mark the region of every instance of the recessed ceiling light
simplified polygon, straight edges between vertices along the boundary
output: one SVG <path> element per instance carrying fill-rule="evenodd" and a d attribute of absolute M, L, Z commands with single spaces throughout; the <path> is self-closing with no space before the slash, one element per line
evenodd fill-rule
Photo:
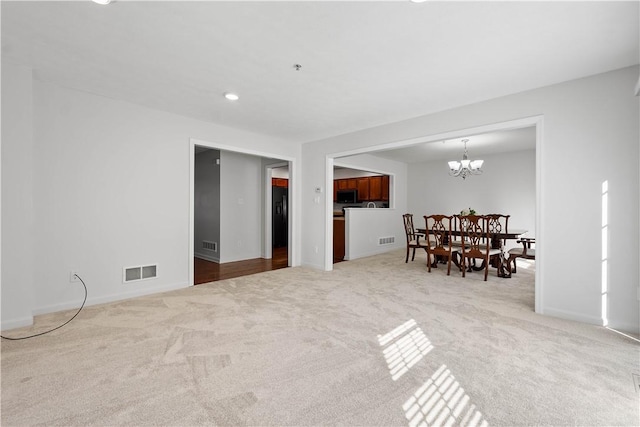
<path fill-rule="evenodd" d="M 238 100 L 239 98 L 239 96 L 238 95 L 233 93 L 228 92 L 224 94 L 224 97 L 229 100 L 234 101 Z"/>
<path fill-rule="evenodd" d="M 91 0 L 95 3 L 102 5 L 107 5 L 112 1 L 110 0 Z"/>

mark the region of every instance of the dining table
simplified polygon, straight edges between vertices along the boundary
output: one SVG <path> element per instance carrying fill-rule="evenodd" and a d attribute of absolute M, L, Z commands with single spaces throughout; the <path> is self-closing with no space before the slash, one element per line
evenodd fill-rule
<path fill-rule="evenodd" d="M 510 229 L 497 232 L 492 232 L 488 233 L 491 239 L 491 249 L 503 249 L 502 242 L 506 240 L 516 240 L 529 231 L 525 229 Z M 498 276 L 504 278 L 511 278 L 511 272 L 509 270 L 503 253 L 501 254 L 499 263 L 492 266 L 498 269 Z M 470 265 L 469 264 L 468 271 L 476 270 L 477 271 L 484 269 L 484 261 L 480 266 Z M 417 228 L 415 229 L 418 234 L 427 235 L 427 228 Z M 459 238 L 462 234 L 461 230 L 451 230 L 450 234 Z M 455 255 L 452 259 L 455 265 L 460 268 L 460 263 Z M 435 260 L 433 264 L 437 264 L 437 260 Z"/>

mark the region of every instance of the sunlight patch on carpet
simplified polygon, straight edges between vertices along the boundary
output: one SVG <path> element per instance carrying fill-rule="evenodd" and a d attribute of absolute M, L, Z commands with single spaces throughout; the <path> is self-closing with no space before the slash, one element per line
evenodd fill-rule
<path fill-rule="evenodd" d="M 441 366 L 404 404 L 403 408 L 410 427 L 435 426 L 448 426 L 455 425 L 475 427 L 487 427 L 488 423 L 474 405 L 470 403 L 470 399 L 445 364 Z"/>
<path fill-rule="evenodd" d="M 385 347 L 383 353 L 388 366 L 389 371 L 393 380 L 396 381 L 434 348 L 421 329 L 417 325 L 416 320 L 411 319 L 385 335 L 378 335 L 378 340 L 381 346 Z"/>

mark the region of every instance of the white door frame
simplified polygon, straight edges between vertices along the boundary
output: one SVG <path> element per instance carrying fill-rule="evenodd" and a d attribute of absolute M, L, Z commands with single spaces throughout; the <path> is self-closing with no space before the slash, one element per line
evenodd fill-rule
<path fill-rule="evenodd" d="M 265 166 L 265 205 L 264 207 L 265 211 L 264 238 L 263 257 L 266 259 L 272 259 L 272 225 L 273 227 L 272 218 L 272 180 L 273 168 L 290 167 L 289 162 L 282 162 L 280 163 L 276 163 Z M 292 243 L 289 238 L 289 233 L 291 233 L 291 221 L 289 221 L 289 216 L 287 216 L 288 228 L 288 244 Z M 291 252 L 288 246 L 288 253 L 289 257 L 291 256 Z"/>
<path fill-rule="evenodd" d="M 188 285 L 193 286 L 194 282 L 194 228 L 195 178 L 195 149 L 196 145 L 218 150 L 252 155 L 260 157 L 276 159 L 288 162 L 290 179 L 289 178 L 288 217 L 289 238 L 288 241 L 288 265 L 293 266 L 297 265 L 297 259 L 294 257 L 298 249 L 296 246 L 297 239 L 295 234 L 297 219 L 297 209 L 294 209 L 296 182 L 294 178 L 296 174 L 297 163 L 295 158 L 272 153 L 238 147 L 193 138 L 189 138 L 189 247 L 188 254 L 189 264 L 188 273 Z M 270 192 L 265 193 L 265 200 L 271 200 Z M 268 185 L 270 189 L 271 183 L 269 179 Z"/>

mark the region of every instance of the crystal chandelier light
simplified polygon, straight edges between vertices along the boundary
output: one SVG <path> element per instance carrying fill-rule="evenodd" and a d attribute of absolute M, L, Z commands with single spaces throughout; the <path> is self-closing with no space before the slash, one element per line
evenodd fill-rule
<path fill-rule="evenodd" d="M 462 141 L 464 144 L 464 152 L 463 157 L 461 161 L 449 161 L 448 164 L 450 170 L 449 173 L 452 176 L 456 177 L 461 176 L 464 180 L 469 175 L 478 175 L 482 173 L 481 167 L 482 167 L 484 160 L 469 160 L 467 154 L 467 145 L 468 139 L 463 139 Z"/>

